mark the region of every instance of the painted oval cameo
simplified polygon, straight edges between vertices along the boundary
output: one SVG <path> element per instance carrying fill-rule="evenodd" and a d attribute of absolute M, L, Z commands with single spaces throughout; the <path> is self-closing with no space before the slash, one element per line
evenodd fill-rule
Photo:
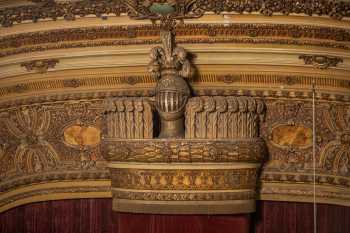
<path fill-rule="evenodd" d="M 293 125 L 282 125 L 275 127 L 272 131 L 272 142 L 280 146 L 289 146 L 306 147 L 311 145 L 312 143 L 312 129 L 303 126 Z"/>
<path fill-rule="evenodd" d="M 74 125 L 67 127 L 64 131 L 64 138 L 65 142 L 73 146 L 95 146 L 99 144 L 101 139 L 101 133 L 100 129 L 97 128 L 92 126 L 87 126 Z"/>

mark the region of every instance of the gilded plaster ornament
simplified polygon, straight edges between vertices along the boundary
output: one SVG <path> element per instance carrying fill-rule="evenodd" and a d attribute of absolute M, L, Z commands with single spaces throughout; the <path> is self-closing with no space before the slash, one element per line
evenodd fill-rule
<path fill-rule="evenodd" d="M 153 73 L 158 79 L 155 92 L 155 106 L 160 116 L 161 126 L 159 138 L 181 138 L 185 136 L 184 127 L 184 112 L 186 104 L 190 95 L 190 89 L 184 78 L 190 78 L 192 73 L 190 63 L 187 57 L 186 51 L 181 47 L 176 46 L 174 40 L 174 33 L 172 27 L 169 23 L 162 20 L 163 25 L 160 34 L 162 45 L 152 49 L 150 54 L 151 60 L 149 67 L 149 71 Z M 169 22 L 175 22 L 173 18 L 168 18 Z"/>

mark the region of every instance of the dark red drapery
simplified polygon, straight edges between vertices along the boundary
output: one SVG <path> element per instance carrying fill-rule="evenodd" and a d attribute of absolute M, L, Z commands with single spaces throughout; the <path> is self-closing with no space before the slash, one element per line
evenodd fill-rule
<path fill-rule="evenodd" d="M 312 204 L 304 203 L 273 202 L 269 201 L 258 202 L 258 210 L 256 214 L 250 215 L 226 215 L 216 216 L 194 215 L 187 216 L 181 215 L 151 215 L 116 213 L 111 210 L 111 199 L 81 199 L 79 200 L 72 200 L 50 201 L 26 205 L 15 208 L 0 214 L 0 232 L 3 233 L 176 233 L 254 233 L 313 233 L 313 209 Z M 350 208 L 348 207 L 320 204 L 318 207 L 318 233 L 350 233 Z"/>

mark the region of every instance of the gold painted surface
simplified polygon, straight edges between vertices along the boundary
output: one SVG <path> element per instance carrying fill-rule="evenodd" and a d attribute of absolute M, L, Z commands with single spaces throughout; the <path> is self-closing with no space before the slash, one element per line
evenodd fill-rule
<path fill-rule="evenodd" d="M 168 169 L 164 170 L 140 169 L 112 169 L 111 172 L 112 187 L 117 188 L 123 188 L 139 190 L 199 190 L 223 190 L 246 189 L 255 189 L 256 184 L 257 172 L 257 168 L 226 169 L 203 169 L 199 170 L 187 169 Z"/>
<path fill-rule="evenodd" d="M 112 207 L 114 211 L 140 213 L 163 214 L 235 214 L 250 213 L 255 212 L 255 200 L 237 200 L 215 201 L 175 201 L 177 202 L 160 201 L 152 202 L 136 200 L 126 200 L 114 199 Z"/>
<path fill-rule="evenodd" d="M 78 146 L 95 146 L 100 143 L 101 139 L 101 133 L 100 129 L 97 128 L 92 126 L 88 126 L 72 125 L 64 130 L 64 138 L 65 142 L 71 145 Z"/>
<path fill-rule="evenodd" d="M 282 146 L 294 146 L 303 147 L 308 146 L 312 144 L 312 129 L 301 126 L 285 125 L 281 125 L 279 126 L 278 126 L 272 130 L 272 141 L 276 144 Z"/>
<path fill-rule="evenodd" d="M 110 174 L 106 169 L 106 163 L 100 150 L 102 128 L 94 128 L 95 120 L 103 114 L 103 99 L 110 97 L 144 97 L 152 101 L 156 79 L 146 72 L 147 52 L 150 47 L 158 43 L 158 28 L 144 25 L 152 22 L 136 21 L 122 17 L 112 17 L 106 21 L 90 17 L 73 21 L 40 21 L 35 24 L 27 23 L 8 28 L 0 28 L 2 38 L 0 94 L 0 212 L 22 204 L 46 200 L 97 197 L 110 197 Z M 317 202 L 349 206 L 350 168 L 349 142 L 348 137 L 350 131 L 349 90 L 349 20 L 338 21 L 323 17 L 313 17 L 312 22 L 305 16 L 281 16 L 240 15 L 225 15 L 225 25 L 219 15 L 207 15 L 178 30 L 178 42 L 191 52 L 199 74 L 190 82 L 194 96 L 252 96 L 266 101 L 266 113 L 259 123 L 259 133 L 262 140 L 275 142 L 268 144 L 268 160 L 258 178 L 263 184 L 257 191 L 261 200 L 301 201 L 312 202 L 313 193 L 312 184 L 314 175 L 310 172 L 311 134 L 311 83 L 316 85 L 317 138 Z M 186 169 L 195 170 L 193 174 L 168 171 L 166 166 L 177 164 L 179 170 L 185 170 L 182 166 L 199 162 L 215 162 L 222 166 L 229 161 L 242 161 L 243 155 L 259 155 L 259 146 L 251 147 L 222 142 L 204 144 L 192 141 L 178 149 L 176 143 L 165 141 L 156 145 L 140 140 L 135 144 L 130 139 L 121 140 L 111 149 L 114 160 L 127 160 L 128 166 L 147 160 L 147 168 L 133 167 L 136 171 L 125 175 L 125 180 L 113 180 L 120 184 L 131 179 L 132 191 L 118 192 L 119 199 L 130 200 L 135 204 L 132 208 L 129 203 L 118 203 L 118 208 L 143 209 L 146 200 L 166 201 L 184 198 L 205 201 L 209 199 L 221 200 L 252 199 L 240 189 L 212 190 L 213 196 L 207 195 L 208 187 L 225 187 L 221 179 L 215 180 L 214 169 L 200 173 L 205 167 Z M 193 128 L 194 135 L 209 124 L 214 135 L 222 135 L 215 126 L 231 119 L 229 108 L 219 108 L 220 99 L 215 99 L 215 111 L 199 111 L 190 107 L 193 121 L 206 126 Z M 327 56 L 338 57 L 344 61 L 334 66 L 327 65 L 327 69 L 317 69 L 299 58 L 300 54 L 304 57 Z M 56 66 L 43 73 L 21 67 L 21 63 L 43 59 L 60 59 Z M 149 126 L 140 123 L 141 108 L 139 112 L 121 110 L 118 114 L 128 117 L 129 132 L 133 132 L 131 124 Z M 221 178 L 233 178 L 225 184 L 247 184 L 246 175 L 221 175 Z M 145 169 L 152 170 L 154 160 L 165 165 L 152 174 L 143 173 Z M 219 209 L 220 205 L 214 205 L 203 208 L 203 214 L 209 209 Z M 145 188 L 158 187 L 161 192 L 150 193 Z M 109 168 L 125 171 L 129 169 L 109 164 Z M 78 119 L 87 127 L 70 125 Z M 149 211 L 158 211 L 163 207 L 150 206 Z M 71 180 L 82 185 L 67 182 L 61 187 L 58 183 Z M 254 195 L 253 182 L 247 182 L 252 184 L 249 195 Z M 296 126 L 292 127 L 287 125 L 292 118 Z M 229 205 L 224 204 L 223 211 L 233 208 Z M 187 208 L 188 201 L 176 211 Z M 104 186 L 94 183 L 105 179 Z M 273 131 L 276 124 L 285 126 Z M 166 187 L 178 187 L 177 192 Z M 276 137 L 270 138 L 272 130 Z M 84 150 L 77 149 L 84 144 Z M 198 202 L 192 208 L 198 208 Z M 143 177 L 139 179 L 141 170 Z"/>
<path fill-rule="evenodd" d="M 4 193 L 0 197 L 0 213 L 12 208 L 23 205 L 43 201 L 58 200 L 69 199 L 92 198 L 111 198 L 110 184 L 110 180 L 101 180 L 79 181 L 66 181 L 62 180 L 57 182 L 48 182 L 40 184 L 34 184 L 21 187 L 15 189 Z"/>

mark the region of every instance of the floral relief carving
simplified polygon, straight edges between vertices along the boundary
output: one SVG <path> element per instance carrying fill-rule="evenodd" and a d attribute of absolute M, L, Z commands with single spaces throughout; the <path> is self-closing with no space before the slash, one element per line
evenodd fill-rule
<path fill-rule="evenodd" d="M 213 169 L 205 170 L 159 170 L 123 169 L 117 169 L 112 171 L 112 188 L 119 188 L 141 190 L 223 190 L 246 189 L 250 189 L 256 186 L 257 170 L 254 168 L 249 169 L 245 168 L 244 169 L 228 170 L 217 170 Z"/>
<path fill-rule="evenodd" d="M 78 17 L 83 17 L 87 15 L 94 15 L 102 19 L 106 19 L 111 14 L 119 16 L 122 13 L 127 13 L 131 18 L 142 19 L 159 19 L 159 15 L 155 13 L 153 8 L 160 8 L 163 12 L 170 9 L 174 17 L 181 19 L 186 18 L 196 18 L 201 16 L 206 12 L 213 12 L 217 14 L 225 12 L 247 13 L 258 12 L 263 15 L 270 16 L 276 13 L 281 13 L 285 15 L 293 14 L 320 15 L 327 16 L 339 20 L 350 15 L 348 11 L 350 7 L 348 2 L 339 3 L 331 0 L 315 0 L 311 2 L 307 0 L 254 0 L 242 1 L 230 0 L 226 1 L 216 0 L 196 0 L 174 1 L 152 1 L 130 0 L 123 1 L 119 0 L 109 0 L 91 1 L 85 0 L 70 2 L 47 1 L 37 0 L 34 5 L 27 5 L 5 8 L 0 10 L 0 22 L 2 26 L 7 27 L 11 26 L 15 23 L 20 23 L 24 21 L 29 20 L 36 22 L 42 19 L 49 19 L 56 20 L 61 17 L 67 20 L 74 20 Z M 164 7 L 164 3 L 167 3 L 166 7 Z"/>
<path fill-rule="evenodd" d="M 82 127 L 94 127 L 98 129 L 105 130 L 101 125 L 103 111 L 103 101 L 99 100 L 83 101 L 74 101 L 70 100 L 57 103 L 46 103 L 41 106 L 35 105 L 12 107 L 8 110 L 0 110 L 0 190 L 4 191 L 40 181 L 53 180 L 109 179 L 101 153 L 100 143 L 91 147 L 85 146 L 68 146 L 64 141 L 64 130 L 73 125 L 78 125 Z M 309 190 L 300 190 L 289 187 L 288 192 L 282 188 L 275 185 L 272 190 L 270 183 L 297 184 L 308 184 L 313 182 L 311 146 L 301 147 L 292 145 L 277 146 L 271 142 L 271 134 L 276 126 L 281 125 L 312 128 L 312 106 L 309 100 L 301 100 L 271 99 L 263 99 L 266 106 L 265 121 L 261 122 L 259 130 L 260 134 L 267 143 L 269 158 L 262 171 L 261 181 L 264 185 L 260 192 L 263 199 L 265 194 L 272 195 L 282 195 L 290 193 L 306 196 L 313 195 Z M 217 140 L 213 145 L 208 141 L 195 139 L 180 143 L 176 141 L 154 143 L 150 140 L 131 143 L 125 143 L 130 139 L 120 139 L 111 150 L 114 154 L 116 160 L 134 162 L 147 161 L 164 163 L 209 162 L 232 161 L 241 160 L 250 161 L 261 160 L 261 147 L 263 141 L 250 146 L 248 140 L 245 144 L 233 142 L 229 145 L 225 144 L 225 140 Z M 317 161 L 316 176 L 317 185 L 331 185 L 342 188 L 350 187 L 349 177 L 350 109 L 349 103 L 319 101 L 316 106 L 317 117 L 316 122 L 316 157 Z M 208 196 L 200 194 L 186 195 L 178 193 L 173 195 L 165 194 L 153 196 L 143 192 L 126 193 L 118 190 L 115 195 L 140 200 L 179 200 L 183 198 L 187 200 L 208 200 Z M 193 178 L 189 174 L 179 175 L 163 173 L 159 175 L 150 174 L 152 182 L 158 182 L 160 176 L 164 175 L 164 179 L 185 183 L 173 183 L 178 187 L 182 187 Z M 228 193 L 224 195 L 218 194 L 209 197 L 213 200 L 246 199 L 254 199 L 253 189 L 249 195 L 241 192 L 238 196 Z M 326 198 L 348 200 L 347 194 L 342 194 L 335 191 L 331 193 L 319 190 L 318 196 Z M 229 106 L 214 105 L 221 123 L 227 121 L 219 115 L 229 110 Z M 202 106 L 196 102 L 202 99 L 198 98 L 190 108 L 194 111 L 194 107 Z M 13 199 L 7 199 L 0 202 L 0 206 Z M 201 175 L 202 182 L 210 178 Z M 212 98 L 216 101 L 222 101 L 221 97 Z M 86 188 L 86 193 L 94 189 Z M 132 174 L 133 179 L 139 177 Z M 72 188 L 71 193 L 76 189 Z"/>
<path fill-rule="evenodd" d="M 50 104 L 25 106 L 11 109 L 0 113 L 0 162 L 1 177 L 7 177 L 6 181 L 11 185 L 16 185 L 11 178 L 19 179 L 24 178 L 28 175 L 41 174 L 48 172 L 68 171 L 70 170 L 77 171 L 93 169 L 100 167 L 104 160 L 101 156 L 100 151 L 100 120 L 102 113 L 101 107 L 98 107 L 90 102 L 66 102 L 63 104 Z M 67 143 L 64 136 L 65 130 L 71 126 L 78 126 L 78 130 L 74 130 L 68 135 L 72 144 Z M 0 181 L 0 191 L 3 185 Z"/>
<path fill-rule="evenodd" d="M 290 140 L 296 136 L 298 136 L 297 131 L 289 131 L 292 129 L 297 129 L 301 127 L 307 131 L 308 137 L 312 136 L 308 129 L 312 129 L 312 107 L 309 101 L 267 101 L 266 121 L 261 126 L 261 131 L 267 143 L 270 158 L 265 166 L 266 170 L 263 172 L 273 171 L 295 171 L 307 169 L 311 166 L 312 153 L 310 143 L 304 146 L 297 145 Z M 278 143 L 276 143 L 276 129 L 282 129 L 278 127 L 284 127 L 284 131 L 282 136 L 287 138 L 278 138 Z M 305 140 L 310 140 L 310 138 Z"/>
<path fill-rule="evenodd" d="M 313 175 L 312 146 L 302 146 L 291 143 L 293 140 L 286 141 L 289 145 L 280 146 L 273 142 L 273 129 L 280 126 L 296 127 L 297 130 L 300 126 L 310 129 L 312 128 L 312 104 L 308 101 L 295 102 L 286 100 L 287 101 L 268 101 L 266 120 L 262 126 L 261 130 L 266 141 L 269 153 L 269 159 L 264 166 L 261 180 L 266 183 L 273 182 L 292 182 L 313 183 Z M 316 184 L 340 185 L 344 187 L 350 187 L 350 182 L 349 177 L 350 173 L 349 154 L 350 156 L 349 137 L 349 105 L 347 104 L 321 102 L 316 104 Z M 265 195 L 265 187 L 261 192 Z"/>
<path fill-rule="evenodd" d="M 350 40 L 350 31 L 340 28 L 320 26 L 280 24 L 259 24 L 237 23 L 228 25 L 218 24 L 199 24 L 193 24 L 177 25 L 176 34 L 184 38 L 176 38 L 179 43 L 262 43 L 298 45 L 309 45 L 333 48 L 350 49 L 346 43 L 342 43 Z M 159 27 L 154 25 L 145 25 L 123 26 L 109 26 L 78 28 L 60 29 L 36 32 L 22 33 L 0 37 L 0 57 L 46 50 L 74 48 L 78 47 L 82 48 L 87 47 L 124 45 L 141 44 L 156 44 L 160 42 L 157 37 Z M 129 39 L 131 31 L 137 40 Z M 200 38 L 191 38 L 192 35 L 201 36 Z M 209 32 L 214 36 L 206 38 Z M 255 37 L 250 36 L 254 33 Z"/>
<path fill-rule="evenodd" d="M 324 117 L 327 127 L 331 131 L 335 134 L 335 138 L 331 141 L 322 149 L 321 153 L 320 166 L 325 169 L 329 172 L 338 175 L 346 176 L 350 176 L 350 106 L 338 105 L 333 105 L 328 107 L 327 111 L 324 112 Z"/>
<path fill-rule="evenodd" d="M 46 139 L 51 121 L 51 115 L 48 109 L 40 107 L 34 108 L 25 107 L 20 109 L 10 112 L 9 117 L 5 119 L 8 131 L 13 136 L 19 141 L 14 156 L 14 163 L 17 171 L 28 173 L 39 172 L 45 170 L 55 169 L 60 161 L 58 154 L 51 144 Z"/>

